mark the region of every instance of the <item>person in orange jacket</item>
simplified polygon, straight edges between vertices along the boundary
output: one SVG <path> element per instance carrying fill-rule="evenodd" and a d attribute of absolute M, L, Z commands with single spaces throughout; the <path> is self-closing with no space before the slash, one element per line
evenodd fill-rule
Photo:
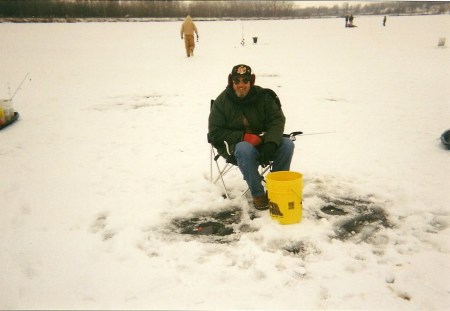
<path fill-rule="evenodd" d="M 188 16 L 186 18 L 182 24 L 180 32 L 181 38 L 182 40 L 184 36 L 185 47 L 187 56 L 188 57 L 189 57 L 193 56 L 193 52 L 195 47 L 194 34 L 195 33 L 197 37 L 197 43 L 199 38 L 199 37 L 197 28 L 190 15 L 186 15 Z"/>

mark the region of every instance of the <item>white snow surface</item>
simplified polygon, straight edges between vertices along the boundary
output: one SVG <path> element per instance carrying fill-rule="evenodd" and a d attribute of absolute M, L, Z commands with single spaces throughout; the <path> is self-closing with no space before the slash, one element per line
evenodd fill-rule
<path fill-rule="evenodd" d="M 388 18 L 386 27 L 382 27 L 382 16 L 355 17 L 356 28 L 344 28 L 344 18 L 329 19 L 197 22 L 200 35 L 193 58 L 186 58 L 179 32 L 181 22 L 37 24 L 0 23 L 1 61 L 0 98 L 9 98 L 26 74 L 30 73 L 12 101 L 21 118 L 16 123 L 0 131 L 0 309 L 167 309 L 450 310 L 450 152 L 440 144 L 439 135 L 450 126 L 450 15 Z M 248 218 L 249 199 L 238 194 L 247 187 L 236 167 L 226 179 L 233 195 L 231 200 L 223 199 L 221 186 L 209 182 L 210 150 L 206 137 L 210 102 L 225 88 L 229 71 L 237 63 L 250 64 L 256 75 L 256 84 L 277 91 L 287 117 L 286 130 L 329 134 L 298 136 L 291 170 L 303 173 L 303 218 L 299 224 L 279 225 L 266 211 L 253 221 Z M 235 208 L 243 209 L 240 227 L 235 225 L 235 233 L 221 240 L 216 237 L 181 234 L 173 221 L 177 219 Z M 337 232 L 349 215 L 356 216 L 376 208 L 386 214 L 386 221 L 366 222 L 361 230 L 339 239 Z M 350 213 L 346 216 L 329 216 L 320 209 L 332 203 Z M 440 37 L 448 38 L 446 46 L 438 47 Z M 247 45 L 240 46 L 242 34 Z"/>

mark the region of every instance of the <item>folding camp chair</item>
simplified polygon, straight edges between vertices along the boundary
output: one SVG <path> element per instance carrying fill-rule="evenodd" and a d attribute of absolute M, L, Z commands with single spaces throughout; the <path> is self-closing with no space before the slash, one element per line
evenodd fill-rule
<path fill-rule="evenodd" d="M 222 157 L 216 151 L 213 145 L 209 142 L 211 146 L 210 169 L 210 181 L 215 184 L 219 181 L 221 181 L 222 186 L 225 193 L 226 198 L 230 199 L 229 192 L 224 180 L 224 176 L 237 165 L 228 161 Z M 259 171 L 260 175 L 262 176 L 262 180 L 265 182 L 264 176 L 268 173 L 271 168 L 271 164 L 265 167 L 260 164 Z M 295 142 L 297 135 L 300 135 L 304 132 L 296 131 L 289 134 L 283 134 L 283 137 L 286 137 Z M 248 187 L 240 196 L 244 196 L 249 190 Z M 213 168 L 215 166 L 217 171 L 214 175 Z M 222 164 L 218 164 L 220 159 L 221 159 Z M 215 162 L 215 165 L 212 163 Z M 218 175 L 215 177 L 213 176 Z"/>
<path fill-rule="evenodd" d="M 233 163 L 220 156 L 210 141 L 208 140 L 211 146 L 210 163 L 210 181 L 215 184 L 220 181 L 224 191 L 226 198 L 230 199 L 229 192 L 224 180 L 224 177 L 232 168 L 237 167 L 236 163 Z M 266 166 L 259 165 L 259 172 L 261 176 L 263 181 L 265 182 L 264 176 L 268 173 L 272 166 L 271 164 Z M 304 133 L 300 131 L 296 131 L 289 134 L 283 134 L 283 137 L 287 137 L 293 141 L 296 141 L 296 136 Z M 249 190 L 248 187 L 240 196 L 244 196 Z M 214 175 L 214 165 L 217 171 Z M 219 164 L 219 159 L 223 163 Z M 229 155 L 231 155 L 229 151 Z M 223 143 L 227 144 L 226 142 Z"/>
<path fill-rule="evenodd" d="M 220 179 L 226 198 L 230 199 L 230 196 L 224 180 L 224 175 L 226 174 L 238 164 L 233 163 L 220 156 L 216 151 L 210 140 L 208 135 L 208 142 L 211 146 L 210 163 L 210 181 L 215 185 Z M 264 176 L 268 173 L 272 166 L 271 164 L 267 166 L 259 165 L 259 172 L 261 176 L 263 181 L 265 182 Z M 294 141 L 296 140 L 296 136 L 302 134 L 302 131 L 296 131 L 289 134 L 283 134 L 283 137 L 286 137 Z M 214 177 L 213 168 L 213 161 L 215 162 L 215 166 L 217 170 L 217 177 Z M 223 141 L 227 147 L 227 151 L 230 156 L 232 155 L 228 149 L 228 145 L 226 141 Z M 248 187 L 240 196 L 244 196 L 249 190 Z M 214 100 L 211 100 L 210 104 L 210 108 L 213 106 Z M 223 164 L 219 165 L 219 159 L 222 159 Z"/>
<path fill-rule="evenodd" d="M 218 154 L 212 144 L 211 145 L 210 171 L 210 181 L 215 185 L 220 179 L 226 198 L 230 199 L 229 192 L 224 180 L 224 175 L 228 173 L 232 169 L 237 166 L 233 163 L 227 161 Z M 260 175 L 264 178 L 265 174 L 270 170 L 271 166 L 264 166 L 266 167 L 260 166 L 259 169 Z M 217 176 L 214 178 L 213 167 L 214 166 L 213 162 L 215 162 L 215 166 L 217 170 Z M 249 190 L 248 187 L 240 196 L 244 196 Z M 219 163 L 219 159 L 222 159 L 223 162 L 222 167 Z"/>

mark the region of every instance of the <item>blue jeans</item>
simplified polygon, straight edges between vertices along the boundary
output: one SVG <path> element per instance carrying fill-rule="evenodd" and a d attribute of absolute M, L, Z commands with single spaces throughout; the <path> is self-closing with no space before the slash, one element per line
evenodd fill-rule
<path fill-rule="evenodd" d="M 243 141 L 236 144 L 234 155 L 237 161 L 237 165 L 242 173 L 244 178 L 248 185 L 251 193 L 253 197 L 265 195 L 265 191 L 262 183 L 262 177 L 258 170 L 260 163 L 260 151 L 248 142 Z M 282 141 L 276 152 L 271 171 L 289 171 L 295 144 L 288 138 L 283 137 Z"/>

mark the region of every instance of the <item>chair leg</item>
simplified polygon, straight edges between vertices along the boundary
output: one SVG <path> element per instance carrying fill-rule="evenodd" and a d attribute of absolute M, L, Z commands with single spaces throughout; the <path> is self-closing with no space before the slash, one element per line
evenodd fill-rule
<path fill-rule="evenodd" d="M 216 161 L 216 163 L 219 175 L 213 182 L 214 183 L 216 183 L 219 179 L 220 178 L 230 171 L 233 167 L 232 165 L 228 163 L 224 166 L 222 170 L 220 170 L 219 166 Z"/>
<path fill-rule="evenodd" d="M 212 145 L 211 147 L 210 168 L 210 181 L 214 184 L 220 179 L 227 199 L 230 199 L 229 193 L 224 181 L 223 176 L 225 174 L 233 167 L 230 167 L 229 163 L 226 164 L 222 170 L 220 168 L 216 158 L 216 154 Z M 216 167 L 218 172 L 218 176 L 214 181 L 213 178 L 213 160 L 216 164 Z"/>
<path fill-rule="evenodd" d="M 227 199 L 230 199 L 229 191 L 228 190 L 225 183 L 223 176 L 230 171 L 233 167 L 233 165 L 229 163 L 225 164 L 222 169 L 220 167 L 218 162 L 217 161 L 219 156 L 216 153 L 213 146 L 211 146 L 210 169 L 210 181 L 214 184 L 215 184 L 220 180 Z M 271 169 L 270 165 L 263 168 L 262 166 L 260 169 L 260 175 L 264 177 L 264 175 Z M 218 176 L 214 179 L 213 168 L 213 161 L 215 162 L 217 171 L 218 172 Z M 249 191 L 251 189 L 247 188 L 241 195 L 241 196 L 245 196 Z"/>
<path fill-rule="evenodd" d="M 212 182 L 213 178 L 213 159 L 215 155 L 214 155 L 215 153 L 213 148 L 211 145 L 210 160 L 210 182 Z"/>
<path fill-rule="evenodd" d="M 218 164 L 216 161 L 217 168 L 219 172 L 219 176 L 214 183 L 217 182 L 218 179 L 220 179 L 222 183 L 223 188 L 227 199 L 230 199 L 230 197 L 228 193 L 228 190 L 226 186 L 223 178 L 223 174 L 224 173 L 220 172 L 220 169 Z M 229 171 L 229 170 L 230 169 L 226 170 Z"/>

